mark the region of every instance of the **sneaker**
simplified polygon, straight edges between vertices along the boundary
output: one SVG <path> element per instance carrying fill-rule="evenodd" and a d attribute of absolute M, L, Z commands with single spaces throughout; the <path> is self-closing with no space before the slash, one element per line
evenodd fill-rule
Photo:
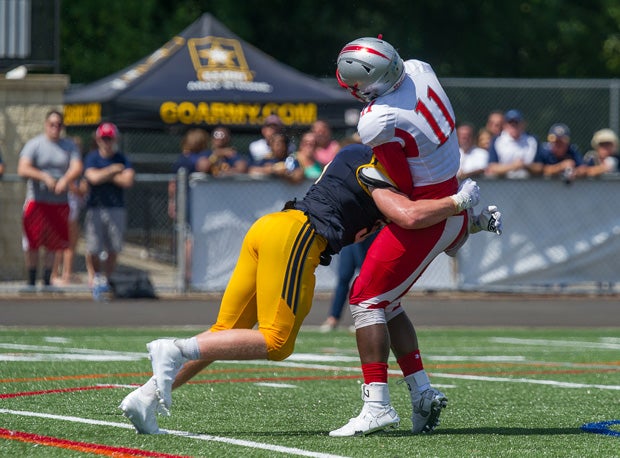
<path fill-rule="evenodd" d="M 156 393 L 164 413 L 168 416 L 171 403 L 171 398 L 172 384 L 177 374 L 182 366 L 187 360 L 181 353 L 180 349 L 175 345 L 173 339 L 158 339 L 147 344 L 150 359 L 152 364 L 153 374 L 156 386 Z"/>
<path fill-rule="evenodd" d="M 414 434 L 431 432 L 439 425 L 441 410 L 447 406 L 448 400 L 444 394 L 434 388 L 430 388 L 420 393 L 412 394 L 412 402 L 413 408 L 412 421 L 413 425 L 412 430 Z"/>
<path fill-rule="evenodd" d="M 24 287 L 19 290 L 19 293 L 30 294 L 38 293 L 37 292 L 37 287 L 33 284 L 26 284 Z"/>
<path fill-rule="evenodd" d="M 397 413 L 391 405 L 376 407 L 377 406 L 369 407 L 369 403 L 365 403 L 361 413 L 358 417 L 351 418 L 347 424 L 340 428 L 330 432 L 328 436 L 335 437 L 340 437 L 363 436 L 379 431 L 385 431 L 398 428 L 400 423 L 400 419 Z"/>
<path fill-rule="evenodd" d="M 363 436 L 379 431 L 395 429 L 400 425 L 400 419 L 397 413 L 391 405 L 389 399 L 389 394 L 387 390 L 387 384 L 379 383 L 373 383 L 368 385 L 362 385 L 362 398 L 364 401 L 364 405 L 360 414 L 356 418 L 351 418 L 347 424 L 340 428 L 330 432 L 328 436 L 335 437 L 340 437 Z"/>
<path fill-rule="evenodd" d="M 164 432 L 160 430 L 157 422 L 156 415 L 159 404 L 158 396 L 149 396 L 144 392 L 143 387 L 139 387 L 124 398 L 119 407 L 122 411 L 124 416 L 128 418 L 134 426 L 136 430 L 139 434 L 163 434 Z"/>
<path fill-rule="evenodd" d="M 109 298 L 110 289 L 108 284 L 107 283 L 95 283 L 92 290 L 93 299 L 99 302 L 103 301 L 107 301 Z"/>
<path fill-rule="evenodd" d="M 338 325 L 339 320 L 332 316 L 329 316 L 325 321 L 320 327 L 320 332 L 324 333 L 328 333 L 336 329 Z"/>

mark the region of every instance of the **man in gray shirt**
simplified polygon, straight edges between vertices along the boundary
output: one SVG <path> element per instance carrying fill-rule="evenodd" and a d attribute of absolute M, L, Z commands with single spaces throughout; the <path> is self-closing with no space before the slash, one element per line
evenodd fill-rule
<path fill-rule="evenodd" d="M 53 109 L 45 116 L 44 133 L 28 141 L 20 153 L 17 170 L 18 175 L 27 179 L 27 190 L 23 213 L 23 245 L 28 273 L 27 285 L 31 288 L 35 286 L 40 247 L 46 249 L 44 261 L 43 281 L 45 286 L 49 286 L 55 253 L 67 248 L 69 239 L 68 228 L 69 207 L 67 194 L 70 184 L 81 175 L 83 167 L 80 153 L 73 141 L 60 137 L 63 126 L 63 114 Z"/>

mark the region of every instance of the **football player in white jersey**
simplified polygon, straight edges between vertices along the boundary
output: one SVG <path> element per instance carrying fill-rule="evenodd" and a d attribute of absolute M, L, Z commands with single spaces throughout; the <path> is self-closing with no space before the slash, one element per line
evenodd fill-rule
<path fill-rule="evenodd" d="M 369 250 L 359 274 L 351 288 L 350 302 L 363 374 L 362 397 L 364 405 L 360 414 L 342 427 L 330 432 L 331 436 L 353 436 L 398 427 L 399 417 L 391 405 L 387 382 L 388 359 L 391 348 L 402 371 L 411 396 L 413 433 L 430 432 L 438 425 L 440 412 L 447 404 L 447 396 L 432 387 L 423 366 L 415 330 L 400 304 L 400 299 L 407 292 L 436 256 L 443 252 L 453 255 L 468 237 L 468 212 L 464 211 L 433 226 L 418 230 L 405 230 L 392 223 L 387 225 L 378 235 Z M 373 148 L 373 160 L 366 171 L 380 183 L 383 179 L 392 183 L 412 199 L 438 199 L 454 194 L 458 188 L 456 175 L 459 168 L 460 154 L 455 128 L 455 115 L 449 100 L 430 65 L 418 60 L 403 61 L 394 48 L 381 38 L 359 38 L 345 45 L 337 59 L 337 76 L 339 83 L 355 97 L 367 103 L 361 113 L 357 129 L 362 141 Z M 485 211 L 491 221 L 497 208 L 491 207 Z"/>

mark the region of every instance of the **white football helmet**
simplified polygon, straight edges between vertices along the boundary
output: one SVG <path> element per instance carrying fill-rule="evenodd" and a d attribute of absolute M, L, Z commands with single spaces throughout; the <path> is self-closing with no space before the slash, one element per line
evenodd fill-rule
<path fill-rule="evenodd" d="M 378 38 L 365 37 L 353 41 L 344 46 L 338 57 L 336 74 L 339 84 L 350 91 L 353 96 L 361 101 L 368 102 L 395 89 L 404 78 L 404 63 L 392 45 Z"/>

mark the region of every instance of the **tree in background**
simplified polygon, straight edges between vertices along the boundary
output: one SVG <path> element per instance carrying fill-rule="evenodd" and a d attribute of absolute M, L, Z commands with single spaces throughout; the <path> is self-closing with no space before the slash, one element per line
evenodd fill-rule
<path fill-rule="evenodd" d="M 346 5 L 325 0 L 270 0 L 233 0 L 187 1 L 159 0 L 88 2 L 64 0 L 61 5 L 61 68 L 76 83 L 91 82 L 122 69 L 151 53 L 208 11 L 238 36 L 277 59 L 305 73 L 319 77 L 333 77 L 336 56 L 342 45 L 360 36 L 375 36 L 380 33 L 397 47 L 404 59 L 414 57 L 430 62 L 443 77 L 470 77 L 615 78 L 620 72 L 620 6 L 616 0 L 547 0 L 499 1 L 463 0 L 459 2 L 448 0 L 425 0 L 416 2 L 360 0 Z"/>

